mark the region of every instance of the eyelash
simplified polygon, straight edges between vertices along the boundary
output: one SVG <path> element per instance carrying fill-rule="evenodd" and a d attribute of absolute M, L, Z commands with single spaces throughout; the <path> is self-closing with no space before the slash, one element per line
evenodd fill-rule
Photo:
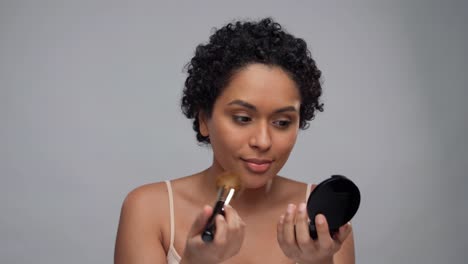
<path fill-rule="evenodd" d="M 234 115 L 232 118 L 234 122 L 239 123 L 237 124 L 245 125 L 252 121 L 252 118 L 251 118 L 247 116 Z M 273 122 L 273 123 L 277 128 L 284 129 L 288 128 L 292 122 L 293 121 L 287 120 L 277 120 Z"/>
<path fill-rule="evenodd" d="M 289 120 L 278 120 L 273 122 L 275 125 L 276 126 L 281 129 L 285 129 L 289 127 L 292 122 Z"/>
<path fill-rule="evenodd" d="M 240 124 L 244 125 L 251 121 L 251 118 L 247 116 L 235 115 L 232 117 L 235 122 Z"/>

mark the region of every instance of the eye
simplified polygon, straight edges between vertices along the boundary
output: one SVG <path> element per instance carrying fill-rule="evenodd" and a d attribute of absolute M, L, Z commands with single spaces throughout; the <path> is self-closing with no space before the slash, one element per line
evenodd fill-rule
<path fill-rule="evenodd" d="M 279 128 L 284 129 L 289 127 L 291 123 L 291 121 L 289 120 L 277 120 L 273 122 L 274 125 Z"/>
<path fill-rule="evenodd" d="M 232 118 L 235 122 L 241 124 L 245 124 L 249 123 L 252 119 L 250 117 L 246 116 L 238 115 L 234 115 Z"/>

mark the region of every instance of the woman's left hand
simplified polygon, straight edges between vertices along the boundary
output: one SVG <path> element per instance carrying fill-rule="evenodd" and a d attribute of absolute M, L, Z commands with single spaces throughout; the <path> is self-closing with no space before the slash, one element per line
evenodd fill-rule
<path fill-rule="evenodd" d="M 304 264 L 333 263 L 333 255 L 340 249 L 342 244 L 351 232 L 351 225 L 348 223 L 339 228 L 339 230 L 332 238 L 328 228 L 328 224 L 324 215 L 320 214 L 315 217 L 315 222 L 318 238 L 314 241 L 309 234 L 309 225 L 307 212 L 305 203 L 301 203 L 298 208 L 293 204 L 289 204 L 285 214 L 281 215 L 280 219 L 277 225 L 277 238 L 280 246 L 286 256 L 297 263 Z"/>

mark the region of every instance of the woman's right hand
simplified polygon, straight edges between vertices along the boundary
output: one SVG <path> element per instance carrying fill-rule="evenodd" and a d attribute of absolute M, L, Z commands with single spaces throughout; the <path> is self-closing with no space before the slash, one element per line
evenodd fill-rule
<path fill-rule="evenodd" d="M 225 218 L 221 215 L 217 215 L 215 219 L 216 229 L 214 240 L 210 242 L 204 242 L 201 238 L 201 233 L 203 232 L 209 218 L 213 212 L 213 208 L 209 206 L 205 206 L 194 222 L 188 236 L 184 252 L 180 264 L 200 263 L 204 263 L 208 264 L 221 262 L 236 255 L 240 249 L 244 238 L 245 228 L 245 224 L 234 209 L 230 205 L 225 205 Z"/>

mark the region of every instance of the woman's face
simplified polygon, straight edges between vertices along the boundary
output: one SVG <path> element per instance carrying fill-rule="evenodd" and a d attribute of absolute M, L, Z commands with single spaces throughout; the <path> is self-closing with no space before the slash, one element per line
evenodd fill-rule
<path fill-rule="evenodd" d="M 258 188 L 263 186 L 278 173 L 287 160 L 296 141 L 299 125 L 300 94 L 295 82 L 279 67 L 260 64 L 251 64 L 234 75 L 228 85 L 217 99 L 214 105 L 211 117 L 200 116 L 200 130 L 203 136 L 209 136 L 214 155 L 213 166 L 213 172 L 231 171 L 239 174 L 245 188 Z"/>

